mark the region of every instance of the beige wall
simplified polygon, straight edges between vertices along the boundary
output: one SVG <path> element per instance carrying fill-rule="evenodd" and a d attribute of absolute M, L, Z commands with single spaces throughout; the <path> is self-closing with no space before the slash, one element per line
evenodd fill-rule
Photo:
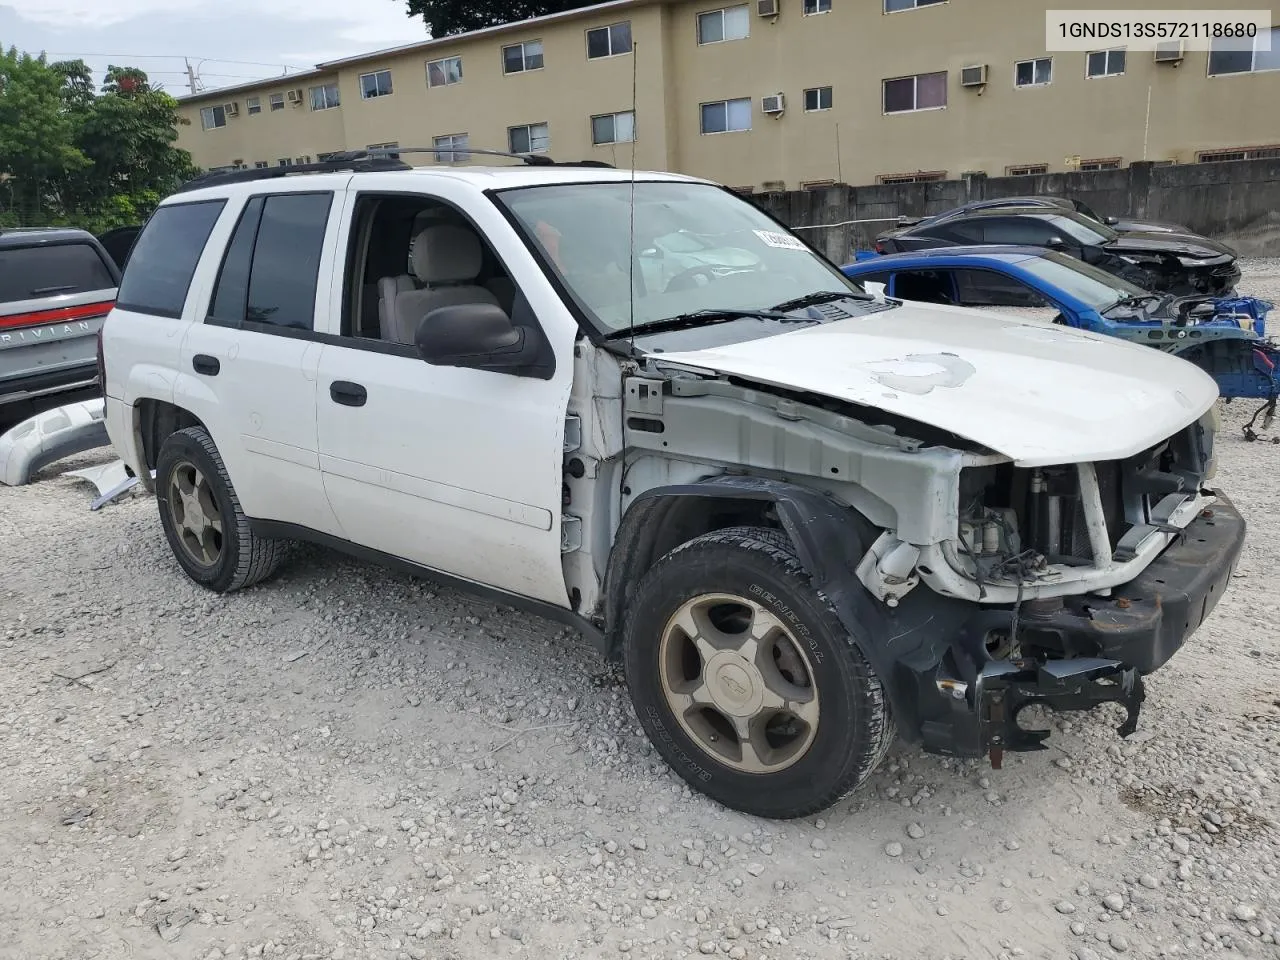
<path fill-rule="evenodd" d="M 1016 89 L 1014 62 L 1044 56 L 1044 10 L 1061 5 L 1049 0 L 960 0 L 884 15 L 881 0 L 832 0 L 830 13 L 803 17 L 801 0 L 783 0 L 778 20 L 760 19 L 749 1 L 749 38 L 699 46 L 696 41 L 697 14 L 726 6 L 713 0 L 641 3 L 454 39 L 292 80 L 295 88 L 338 79 L 343 105 L 316 113 L 306 105 L 269 113 L 266 95 L 289 87 L 277 84 L 201 96 L 182 105 L 192 122 L 179 137 L 202 167 L 292 157 L 397 140 L 403 146 L 430 146 L 434 136 L 467 132 L 471 146 L 506 150 L 509 125 L 548 122 L 553 157 L 602 159 L 620 166 L 630 165 L 631 145 L 592 146 L 590 116 L 630 109 L 634 68 L 638 76 L 636 165 L 704 176 L 738 187 L 781 180 L 788 189 L 819 179 L 869 184 L 879 176 L 924 171 L 1004 173 L 1010 165 L 1047 164 L 1050 172 L 1064 170 L 1067 157 L 1123 159 L 1194 161 L 1198 149 L 1280 143 L 1280 72 L 1208 78 L 1206 52 L 1189 51 L 1180 66 L 1156 65 L 1149 51 L 1130 50 L 1124 76 L 1086 79 L 1084 52 L 1053 52 L 1053 81 L 1049 86 Z M 946 109 L 883 115 L 882 79 L 947 70 L 948 102 Z M 700 134 L 700 103 L 739 97 L 752 98 L 752 129 L 746 133 Z M 587 61 L 585 30 L 630 19 L 637 54 Z M 504 45 L 542 39 L 546 66 L 540 71 L 503 75 L 500 50 Z M 428 89 L 425 63 L 444 56 L 463 57 L 462 83 Z M 232 99 L 240 102 L 241 114 L 219 130 L 201 131 L 198 107 Z M 360 100 L 359 75 L 390 68 L 395 88 L 392 96 Z M 833 109 L 814 114 L 802 110 L 806 87 L 832 86 Z M 990 81 L 981 91 L 960 86 L 961 67 L 986 62 Z M 1203 8 L 1204 0 L 1129 0 L 1128 7 Z M 759 98 L 778 93 L 786 95 L 785 115 L 763 114 Z M 265 112 L 249 118 L 244 103 L 246 95 L 261 95 Z M 1109 9 L 1104 0 L 1076 0 L 1071 7 Z"/>

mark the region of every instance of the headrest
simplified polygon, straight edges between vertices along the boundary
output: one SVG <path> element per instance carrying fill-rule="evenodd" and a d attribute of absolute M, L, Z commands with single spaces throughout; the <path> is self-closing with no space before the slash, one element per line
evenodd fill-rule
<path fill-rule="evenodd" d="M 428 285 L 435 283 L 451 283 L 475 280 L 481 271 L 483 263 L 482 247 L 478 238 L 472 230 L 454 225 L 438 224 L 425 228 L 414 240 L 412 254 L 413 271 L 419 281 Z"/>

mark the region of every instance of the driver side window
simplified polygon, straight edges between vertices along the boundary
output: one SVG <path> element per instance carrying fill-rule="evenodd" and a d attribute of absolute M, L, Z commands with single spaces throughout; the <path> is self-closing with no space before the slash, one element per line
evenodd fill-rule
<path fill-rule="evenodd" d="M 431 311 L 447 306 L 486 304 L 498 306 L 511 318 L 515 312 L 518 289 L 484 235 L 450 204 L 420 195 L 367 195 L 359 197 L 354 215 L 348 260 L 349 269 L 342 327 L 343 336 L 404 346 L 414 345 L 419 327 Z"/>

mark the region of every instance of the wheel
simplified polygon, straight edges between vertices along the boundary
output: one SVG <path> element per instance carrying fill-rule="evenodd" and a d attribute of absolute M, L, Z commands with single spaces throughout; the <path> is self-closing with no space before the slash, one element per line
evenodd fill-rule
<path fill-rule="evenodd" d="M 882 760 L 897 735 L 881 683 L 827 601 L 812 585 L 786 537 L 773 529 L 739 527 L 700 536 L 667 554 L 645 575 L 630 606 L 624 630 L 625 672 L 631 696 L 645 733 L 668 764 L 694 788 L 730 808 L 761 817 L 787 819 L 805 816 L 829 807 L 861 784 Z"/>
<path fill-rule="evenodd" d="M 155 487 L 161 522 L 167 539 L 177 561 L 190 578 L 203 587 L 219 593 L 231 592 L 261 581 L 275 572 L 283 558 L 287 542 L 261 538 L 252 533 L 216 446 L 205 427 L 191 427 L 173 433 L 164 440 L 157 461 Z"/>

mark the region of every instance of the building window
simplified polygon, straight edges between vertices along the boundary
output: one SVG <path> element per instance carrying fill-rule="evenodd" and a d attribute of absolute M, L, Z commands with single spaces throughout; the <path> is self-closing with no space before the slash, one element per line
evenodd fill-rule
<path fill-rule="evenodd" d="M 281 158 L 277 160 L 278 166 L 287 167 L 293 165 L 293 161 L 292 158 Z"/>
<path fill-rule="evenodd" d="M 470 159 L 470 155 L 467 151 L 469 144 L 469 136 L 465 133 L 433 137 L 434 156 L 437 163 L 447 163 L 464 162 Z"/>
<path fill-rule="evenodd" d="M 1025 176 L 1043 174 L 1048 172 L 1048 164 L 1025 164 L 1006 168 L 1006 176 Z"/>
<path fill-rule="evenodd" d="M 1052 82 L 1052 57 L 1015 62 L 1015 87 L 1025 87 L 1046 85 Z"/>
<path fill-rule="evenodd" d="M 543 45 L 541 40 L 535 40 L 507 46 L 502 49 L 503 65 L 504 73 L 510 74 L 542 69 L 544 65 L 543 52 Z"/>
<path fill-rule="evenodd" d="M 587 59 L 598 59 L 621 55 L 631 52 L 632 48 L 631 26 L 629 21 L 586 31 Z"/>
<path fill-rule="evenodd" d="M 697 20 L 697 42 L 701 45 L 748 38 L 750 21 L 748 5 L 740 5 L 699 14 Z"/>
<path fill-rule="evenodd" d="M 386 70 L 361 75 L 359 79 L 361 94 L 361 98 L 365 100 L 391 95 L 393 91 L 391 71 Z"/>
<path fill-rule="evenodd" d="M 1197 152 L 1197 162 L 1209 162 L 1264 159 L 1275 159 L 1280 158 L 1280 146 L 1269 146 L 1229 148 Z"/>
<path fill-rule="evenodd" d="M 512 127 L 508 129 L 509 150 L 514 153 L 539 153 L 546 152 L 549 148 L 549 134 L 548 123 L 542 123 Z"/>
<path fill-rule="evenodd" d="M 1122 162 L 1122 158 L 1109 158 L 1103 159 L 1084 160 L 1079 164 L 1078 170 L 1088 172 L 1106 170 L 1116 170 L 1121 168 Z"/>
<path fill-rule="evenodd" d="M 254 161 L 254 169 L 265 169 L 269 167 L 269 161 Z"/>
<path fill-rule="evenodd" d="M 884 185 L 891 185 L 941 181 L 945 178 L 945 171 L 922 172 L 907 174 L 883 175 L 877 176 L 876 183 Z"/>
<path fill-rule="evenodd" d="M 248 115 L 254 115 L 262 113 L 261 101 L 259 97 L 250 97 L 246 99 L 246 110 Z"/>
<path fill-rule="evenodd" d="M 633 110 L 610 114 L 593 116 L 591 120 L 593 145 L 599 145 L 617 143 L 627 143 L 635 141 L 635 116 Z"/>
<path fill-rule="evenodd" d="M 398 149 L 398 141 L 372 144 L 369 144 L 366 149 L 371 151 L 375 150 L 391 152 L 382 155 L 393 160 L 399 160 L 400 156 Z M 326 155 L 321 155 L 319 159 L 323 160 L 327 159 Z"/>
<path fill-rule="evenodd" d="M 1262 49 L 1266 43 L 1262 33 L 1255 37 L 1252 50 L 1226 49 L 1229 44 L 1236 47 L 1239 41 L 1232 45 L 1230 40 L 1214 40 L 1211 45 L 1208 70 L 1209 76 L 1217 76 L 1266 71 L 1280 70 L 1280 27 L 1272 27 L 1270 31 L 1270 49 Z"/>
<path fill-rule="evenodd" d="M 207 130 L 226 126 L 226 118 L 224 106 L 218 105 L 218 106 L 202 108 L 201 113 L 202 129 Z"/>
<path fill-rule="evenodd" d="M 884 0 L 884 13 L 890 13 L 924 7 L 946 2 L 948 0 Z"/>
<path fill-rule="evenodd" d="M 340 107 L 340 101 L 338 87 L 336 83 L 310 87 L 310 98 L 311 108 L 316 111 Z"/>
<path fill-rule="evenodd" d="M 705 103 L 701 105 L 701 134 L 715 134 L 729 132 L 750 131 L 752 123 L 752 105 L 751 98 L 741 98 L 731 100 Z"/>
<path fill-rule="evenodd" d="M 885 114 L 900 113 L 945 108 L 947 104 L 947 74 L 946 71 L 892 79 L 883 81 L 883 109 Z"/>
<path fill-rule="evenodd" d="M 804 111 L 811 112 L 828 110 L 832 108 L 832 86 L 818 87 L 804 90 Z"/>
<path fill-rule="evenodd" d="M 283 93 L 274 93 L 269 96 L 269 107 L 271 111 L 283 110 L 285 105 L 285 97 Z"/>
<path fill-rule="evenodd" d="M 1087 57 L 1087 78 L 1094 78 L 1124 75 L 1126 63 L 1126 48 L 1115 48 L 1107 50 L 1090 52 Z"/>
<path fill-rule="evenodd" d="M 461 57 L 451 57 L 428 62 L 426 66 L 427 70 L 427 85 L 432 88 L 456 84 L 461 82 L 463 77 L 462 61 Z"/>
<path fill-rule="evenodd" d="M 803 0 L 803 15 L 809 16 L 831 12 L 831 0 Z"/>
<path fill-rule="evenodd" d="M 819 190 L 835 186 L 835 181 L 831 179 L 826 180 L 808 181 L 800 182 L 800 189 L 805 190 Z"/>

